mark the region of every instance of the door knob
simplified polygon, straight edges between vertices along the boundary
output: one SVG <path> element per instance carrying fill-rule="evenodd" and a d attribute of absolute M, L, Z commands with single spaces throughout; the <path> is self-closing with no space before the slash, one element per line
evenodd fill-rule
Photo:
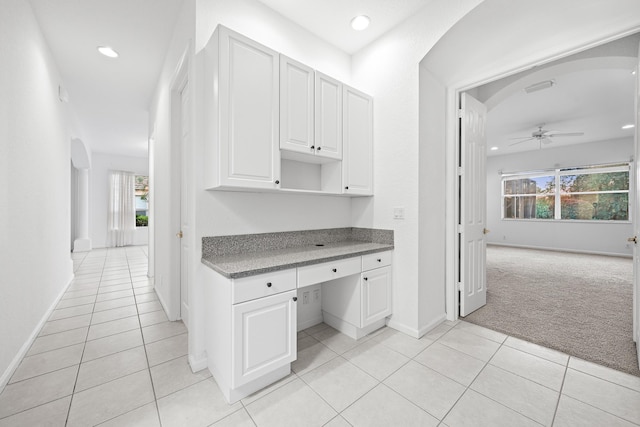
<path fill-rule="evenodd" d="M 634 236 L 627 239 L 628 242 L 634 242 L 632 243 L 637 244 L 637 236 Z"/>
<path fill-rule="evenodd" d="M 176 234 L 177 237 L 182 238 L 183 238 L 183 233 L 184 232 L 180 231 Z"/>
<path fill-rule="evenodd" d="M 486 228 L 483 228 L 483 234 L 485 234 L 485 235 L 491 232 L 490 231 L 490 230 Z"/>

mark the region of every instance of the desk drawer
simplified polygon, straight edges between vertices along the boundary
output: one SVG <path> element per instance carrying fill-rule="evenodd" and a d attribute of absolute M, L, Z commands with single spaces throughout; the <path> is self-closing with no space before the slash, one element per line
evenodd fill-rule
<path fill-rule="evenodd" d="M 235 304 L 254 299 L 276 294 L 296 288 L 296 269 L 294 268 L 242 278 L 234 279 L 232 287 L 232 304 Z"/>
<path fill-rule="evenodd" d="M 365 271 L 386 266 L 391 265 L 391 251 L 385 251 L 387 252 L 382 252 L 365 255 L 362 256 L 362 271 Z"/>
<path fill-rule="evenodd" d="M 301 267 L 298 268 L 298 288 L 308 286 L 359 273 L 361 272 L 361 256 L 349 258 Z"/>

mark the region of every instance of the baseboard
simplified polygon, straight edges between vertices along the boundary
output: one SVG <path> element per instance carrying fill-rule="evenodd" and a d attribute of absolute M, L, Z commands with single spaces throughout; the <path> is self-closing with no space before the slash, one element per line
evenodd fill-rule
<path fill-rule="evenodd" d="M 320 316 L 297 324 L 297 330 L 298 332 L 303 330 L 314 326 L 323 322 L 323 318 L 321 314 Z"/>
<path fill-rule="evenodd" d="M 199 357 L 197 358 L 193 356 L 189 355 L 188 357 L 188 361 L 190 366 L 193 373 L 195 373 L 207 368 L 208 367 L 208 363 L 206 353 L 204 353 Z"/>
<path fill-rule="evenodd" d="M 178 316 L 175 317 L 177 318 L 172 318 L 171 313 L 163 297 L 162 293 L 161 293 L 157 291 L 158 287 L 158 285 L 154 283 L 154 290 L 163 309 L 168 318 L 168 320 L 173 321 L 179 320 Z M 162 280 L 160 278 L 160 285 Z"/>
<path fill-rule="evenodd" d="M 442 315 L 428 323 L 427 325 L 423 326 L 419 329 L 419 337 L 421 337 L 428 333 L 430 331 L 435 328 L 442 323 L 447 320 L 447 318 L 446 314 L 442 314 Z"/>
<path fill-rule="evenodd" d="M 391 319 L 387 321 L 387 326 L 391 328 L 399 331 L 414 338 L 419 339 L 421 335 L 419 330 L 408 326 L 399 322 L 398 322 Z"/>
<path fill-rule="evenodd" d="M 44 314 L 30 335 L 11 362 L 0 378 L 0 393 L 2 393 L 8 382 L 18 367 L 33 343 L 38 336 L 41 330 L 51 315 L 57 305 L 73 281 L 74 277 L 73 270 L 73 263 L 71 260 L 71 266 L 70 271 L 72 271 L 71 276 L 67 283 Z"/>
<path fill-rule="evenodd" d="M 523 245 L 500 243 L 488 242 L 487 245 L 491 246 L 512 247 L 517 248 L 539 250 L 582 254 L 609 256 L 617 257 L 632 258 L 632 254 L 611 253 L 607 252 L 595 251 L 590 251 L 574 249 L 558 248 L 539 246 Z"/>

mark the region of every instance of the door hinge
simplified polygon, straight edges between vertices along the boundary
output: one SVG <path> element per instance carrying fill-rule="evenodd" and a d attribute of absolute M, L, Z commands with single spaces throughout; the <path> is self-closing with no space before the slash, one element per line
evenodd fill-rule
<path fill-rule="evenodd" d="M 456 291 L 460 291 L 461 289 L 461 282 L 457 282 L 456 285 Z"/>
<path fill-rule="evenodd" d="M 464 169 L 463 167 L 459 167 L 458 166 L 457 171 L 458 176 L 463 176 L 464 174 Z"/>
<path fill-rule="evenodd" d="M 463 109 L 459 109 L 458 112 L 458 118 L 464 118 L 464 111 Z"/>
<path fill-rule="evenodd" d="M 462 224 L 457 224 L 457 233 L 462 233 L 464 232 L 464 228 Z"/>

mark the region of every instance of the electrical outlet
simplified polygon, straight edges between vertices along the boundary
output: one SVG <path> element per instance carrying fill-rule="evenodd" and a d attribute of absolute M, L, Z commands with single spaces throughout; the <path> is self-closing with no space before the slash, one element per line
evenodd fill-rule
<path fill-rule="evenodd" d="M 403 207 L 394 207 L 393 210 L 393 219 L 404 219 L 405 217 L 405 208 Z"/>
<path fill-rule="evenodd" d="M 303 304 L 308 304 L 309 302 L 309 291 L 305 291 L 304 293 L 303 291 Z"/>
<path fill-rule="evenodd" d="M 313 302 L 316 303 L 320 300 L 320 289 L 315 289 L 313 292 Z"/>

